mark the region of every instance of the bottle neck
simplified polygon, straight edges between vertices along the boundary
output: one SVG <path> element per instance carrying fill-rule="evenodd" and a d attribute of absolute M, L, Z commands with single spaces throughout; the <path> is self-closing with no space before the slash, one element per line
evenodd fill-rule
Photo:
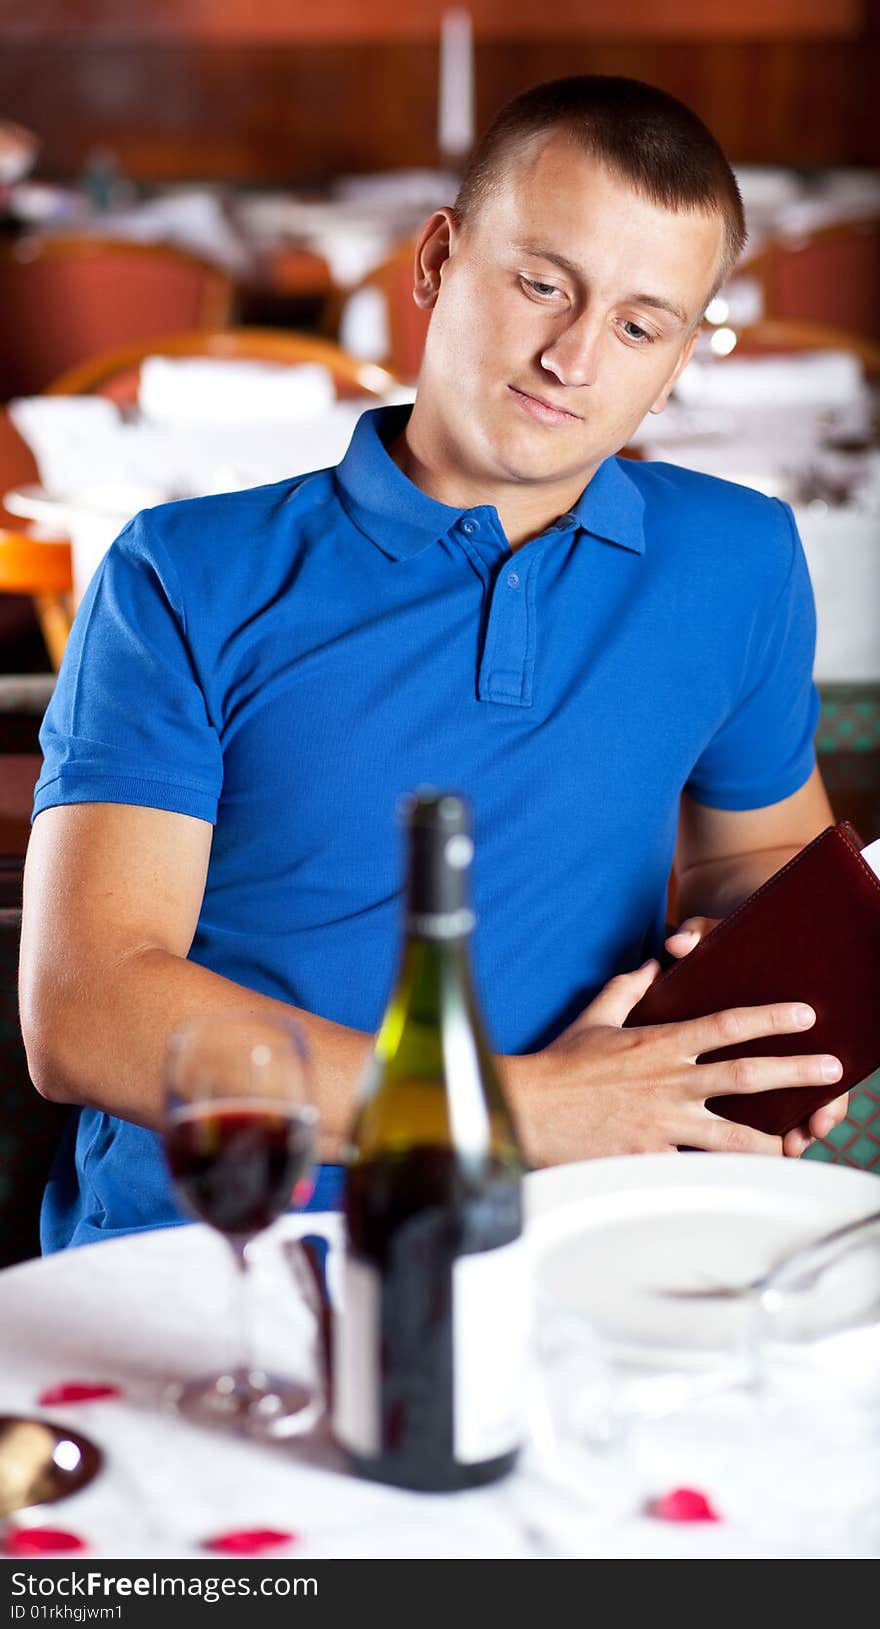
<path fill-rule="evenodd" d="M 464 998 L 469 990 L 469 942 L 475 919 L 469 900 L 470 839 L 462 834 L 448 835 L 432 826 L 415 824 L 410 829 L 405 900 L 404 937 L 401 973 L 403 986 L 409 990 L 410 1014 L 419 1009 L 426 1018 L 433 1008 L 439 1015 L 442 987 L 447 990 L 459 987 Z"/>
<path fill-rule="evenodd" d="M 397 988 L 408 991 L 408 1007 L 411 1017 L 421 1016 L 427 1021 L 438 1016 L 443 992 L 458 986 L 463 997 L 469 995 L 470 987 L 469 936 L 460 934 L 456 937 L 427 935 L 414 928 L 408 916 Z"/>
<path fill-rule="evenodd" d="M 410 926 L 403 940 L 401 959 L 391 998 L 378 1034 L 359 1131 L 361 1156 L 396 1145 L 396 1118 L 405 1125 L 411 1143 L 427 1147 L 454 1147 L 462 1157 L 484 1160 L 490 1152 L 520 1169 L 521 1157 L 474 991 L 471 969 L 469 934 L 424 935 Z"/>
<path fill-rule="evenodd" d="M 406 932 L 427 940 L 449 941 L 464 938 L 471 930 L 475 922 L 469 901 L 469 869 L 472 846 L 469 838 L 461 833 L 449 835 L 430 826 L 414 825 L 409 835 L 406 889 Z"/>
<path fill-rule="evenodd" d="M 418 910 L 409 898 L 405 920 L 405 933 L 408 941 L 438 948 L 445 946 L 451 950 L 457 949 L 466 956 L 471 931 L 475 924 L 475 917 L 471 908 L 462 902 L 453 909 L 431 910 Z"/>

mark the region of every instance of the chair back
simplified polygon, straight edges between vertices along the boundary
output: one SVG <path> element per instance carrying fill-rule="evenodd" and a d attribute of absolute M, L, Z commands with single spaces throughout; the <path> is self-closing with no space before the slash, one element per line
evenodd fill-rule
<path fill-rule="evenodd" d="M 880 342 L 880 218 L 838 223 L 808 232 L 796 238 L 777 236 L 739 265 L 736 275 L 755 279 L 761 287 L 763 314 L 770 318 L 826 324 Z"/>
<path fill-rule="evenodd" d="M 4 494 L 14 488 L 39 482 L 39 474 L 36 462 L 30 448 L 16 428 L 6 408 L 0 408 L 0 529 L 10 528 L 14 530 L 22 530 L 23 522 L 4 508 L 2 502 Z"/>
<path fill-rule="evenodd" d="M 27 596 L 31 598 L 47 649 L 48 658 L 55 669 L 59 665 L 71 622 L 72 608 L 68 602 L 72 589 L 72 554 L 69 539 L 60 537 L 51 541 L 34 538 L 29 523 L 9 513 L 3 506 L 2 496 L 12 489 L 39 482 L 38 470 L 31 451 L 15 427 L 6 408 L 0 410 L 0 595 Z"/>
<path fill-rule="evenodd" d="M 731 357 L 779 355 L 829 350 L 846 352 L 858 359 L 867 378 L 880 378 L 880 344 L 860 334 L 821 323 L 790 319 L 766 318 L 737 329 L 737 343 Z"/>
<path fill-rule="evenodd" d="M 218 267 L 174 246 L 61 235 L 47 238 L 25 237 L 0 250 L 0 400 L 40 392 L 55 377 L 89 356 L 171 331 L 221 327 L 230 320 L 234 291 L 230 277 Z"/>
<path fill-rule="evenodd" d="M 415 383 L 419 373 L 431 312 L 416 306 L 413 297 L 415 240 L 407 237 L 387 260 L 367 274 L 357 286 L 331 304 L 328 321 L 334 333 L 345 335 L 357 325 L 350 320 L 356 302 L 367 292 L 381 302 L 379 328 L 381 332 L 382 354 L 376 358 L 406 384 Z"/>
<path fill-rule="evenodd" d="M 141 362 L 148 356 L 256 360 L 289 365 L 315 361 L 329 368 L 339 397 L 377 397 L 393 391 L 401 382 L 380 366 L 348 356 L 337 344 L 319 336 L 291 331 L 241 327 L 172 333 L 144 339 L 89 358 L 54 380 L 43 393 L 49 395 L 101 394 L 123 407 L 137 404 Z M 32 595 L 53 670 L 59 667 L 71 626 L 74 584 L 71 546 L 65 539 L 50 546 L 32 536 L 29 525 L 0 510 L 0 592 Z M 0 411 L 0 494 L 38 479 L 33 457 L 5 411 Z"/>
<path fill-rule="evenodd" d="M 171 333 L 97 355 L 53 380 L 44 393 L 50 395 L 100 394 L 126 406 L 136 403 L 141 362 L 148 356 L 253 360 L 293 365 L 311 362 L 324 364 L 332 374 L 338 397 L 382 396 L 398 387 L 401 381 L 381 366 L 352 357 L 332 341 L 313 334 L 266 328 L 244 327 Z"/>
<path fill-rule="evenodd" d="M 0 858 L 0 987 L 0 1269 L 40 1254 L 39 1219 L 42 1198 L 56 1149 L 70 1110 L 41 1098 L 30 1080 L 19 1020 L 17 982 L 21 918 L 20 905 L 8 903 L 12 868 Z M 20 891 L 20 865 L 18 861 L 18 885 Z"/>

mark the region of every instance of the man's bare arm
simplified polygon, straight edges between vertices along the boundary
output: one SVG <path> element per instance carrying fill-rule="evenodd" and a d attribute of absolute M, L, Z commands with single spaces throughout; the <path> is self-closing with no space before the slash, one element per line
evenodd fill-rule
<path fill-rule="evenodd" d="M 682 923 L 689 916 L 724 917 L 835 819 L 817 767 L 803 787 L 791 796 L 765 808 L 741 811 L 719 810 L 702 805 L 684 794 L 681 803 L 675 865 L 677 920 Z"/>
<path fill-rule="evenodd" d="M 322 1158 L 332 1158 L 353 1112 L 356 1084 L 371 1037 L 248 990 L 187 959 L 202 903 L 213 827 L 193 817 L 127 805 L 84 804 L 46 810 L 35 819 L 26 861 L 20 987 L 22 1026 L 32 1079 L 43 1095 L 58 1101 L 89 1105 L 155 1129 L 161 1123 L 163 1047 L 168 1032 L 184 1019 L 236 1007 L 297 1014 L 306 1032 L 313 1056 L 322 1127 Z"/>
<path fill-rule="evenodd" d="M 163 1049 L 167 1032 L 188 1018 L 236 1006 L 297 1013 L 309 1039 L 323 1130 L 321 1158 L 336 1158 L 353 1113 L 358 1079 L 372 1037 L 256 994 L 187 960 L 201 907 L 212 834 L 210 825 L 190 817 L 128 806 L 92 804 L 46 810 L 35 821 L 26 866 L 21 975 L 22 1022 L 32 1078 L 43 1095 L 58 1101 L 91 1105 L 153 1128 L 161 1122 Z M 611 981 L 581 1017 L 550 1046 L 533 1055 L 500 1060 L 530 1159 L 539 1165 L 601 1155 L 690 1146 L 779 1154 L 780 1140 L 707 1113 L 704 1097 L 819 1079 L 817 1058 L 763 1059 L 695 1068 L 695 1057 L 736 1037 L 801 1028 L 789 1004 L 718 1015 L 693 1023 L 624 1030 L 622 1022 L 656 972 L 656 965 Z"/>

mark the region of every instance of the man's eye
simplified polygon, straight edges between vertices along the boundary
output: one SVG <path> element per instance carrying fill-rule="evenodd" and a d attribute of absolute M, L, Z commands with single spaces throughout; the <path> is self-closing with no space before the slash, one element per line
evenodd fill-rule
<path fill-rule="evenodd" d="M 634 322 L 630 320 L 626 320 L 622 325 L 627 337 L 634 341 L 652 343 L 655 336 L 649 333 Z"/>
<path fill-rule="evenodd" d="M 526 287 L 532 291 L 542 299 L 548 299 L 561 292 L 556 286 L 530 279 L 523 279 Z"/>

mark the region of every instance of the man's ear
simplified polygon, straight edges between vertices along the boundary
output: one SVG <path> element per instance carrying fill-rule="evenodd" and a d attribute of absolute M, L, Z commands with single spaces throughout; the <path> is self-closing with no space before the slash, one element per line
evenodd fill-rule
<path fill-rule="evenodd" d="M 459 227 L 458 217 L 454 208 L 446 207 L 434 212 L 421 228 L 415 245 L 413 299 L 418 307 L 427 310 L 433 307 L 439 293 L 442 268 L 450 256 Z"/>
<path fill-rule="evenodd" d="M 700 324 L 686 342 L 684 348 L 672 374 L 649 410 L 651 414 L 658 414 L 663 411 L 678 379 L 690 360 L 697 342 L 702 324 Z"/>

